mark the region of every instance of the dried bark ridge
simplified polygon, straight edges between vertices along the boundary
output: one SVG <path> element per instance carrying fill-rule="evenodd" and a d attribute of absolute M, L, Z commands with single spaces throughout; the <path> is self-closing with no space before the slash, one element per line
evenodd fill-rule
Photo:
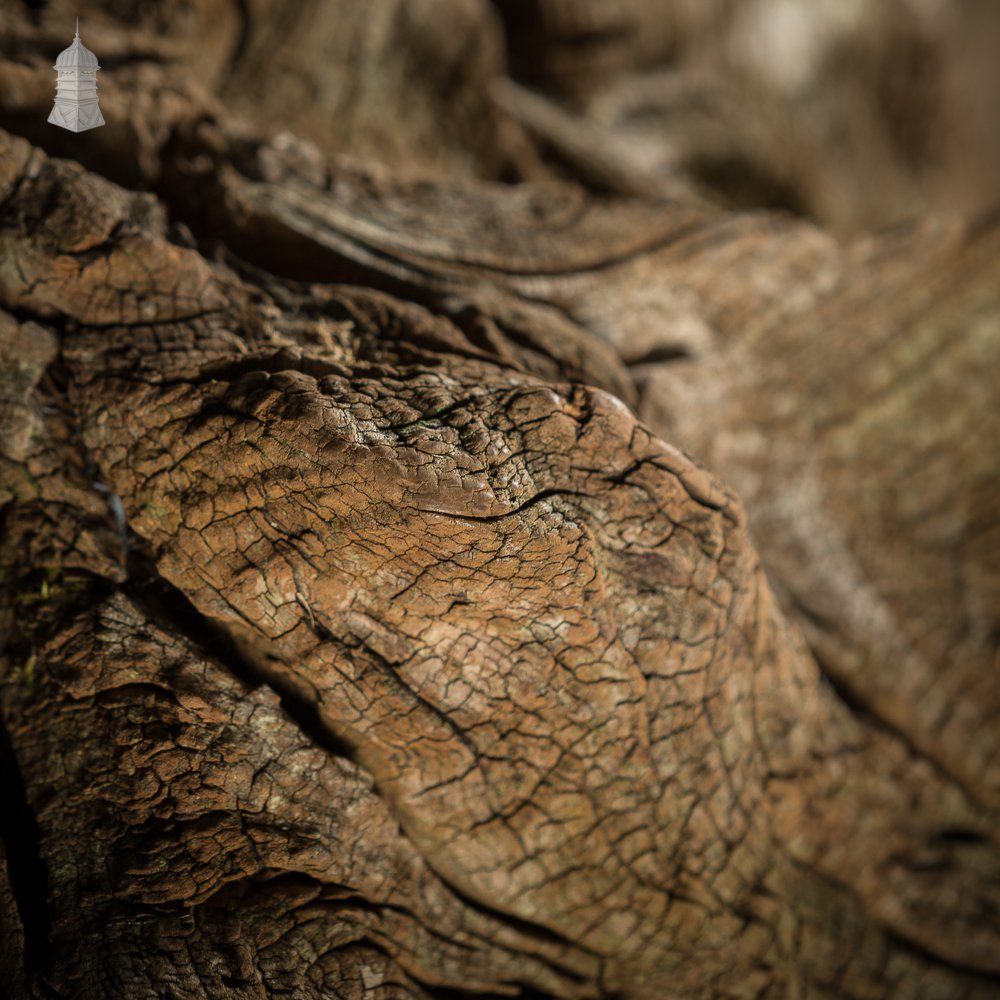
<path fill-rule="evenodd" d="M 991 891 L 986 847 L 939 839 L 949 828 L 988 837 L 987 817 L 898 744 L 859 727 L 833 702 L 772 606 L 731 495 L 598 391 L 554 387 L 500 365 L 446 322 L 384 296 L 334 289 L 284 292 L 295 312 L 163 239 L 155 216 L 140 221 L 130 196 L 9 142 L 11 171 L 0 179 L 5 226 L 0 291 L 5 308 L 60 324 L 61 356 L 42 411 L 6 470 L 5 563 L 54 571 L 38 635 L 21 629 L 8 652 L 3 714 L 38 824 L 52 916 L 0 909 L 32 942 L 18 962 L 68 996 L 155 995 L 169 980 L 222 997 L 286 988 L 304 995 L 425 995 L 440 987 L 503 993 L 523 986 L 560 996 L 752 995 L 795 988 L 846 995 L 892 981 L 901 995 L 987 995 L 989 984 L 961 966 L 991 972 L 995 930 L 980 920 Z M 90 483 L 98 470 L 167 583 L 143 586 L 139 559 L 123 587 L 117 532 Z M 909 871 L 933 852 L 952 874 L 926 879 Z M 60 527 L 48 538 L 29 527 L 58 504 Z M 108 839 L 80 846 L 80 831 L 95 824 Z M 22 599 L 38 579 L 17 574 L 11 591 Z M 36 738 L 41 718 L 53 735 L 48 746 Z M 142 302 L 128 293 L 142 272 Z"/>
<path fill-rule="evenodd" d="M 999 430 L 984 371 L 997 370 L 999 232 L 995 223 L 937 222 L 845 246 L 812 227 L 764 216 L 719 218 L 701 211 L 595 204 L 576 193 L 414 188 L 337 171 L 294 172 L 288 150 L 277 144 L 240 151 L 241 172 L 225 166 L 206 201 L 225 208 L 211 213 L 212 227 L 264 266 L 274 266 L 278 247 L 319 279 L 357 270 L 366 282 L 414 293 L 454 315 L 456 303 L 476 303 L 494 334 L 486 342 L 506 361 L 550 377 L 554 369 L 619 391 L 629 374 L 606 363 L 610 341 L 645 387 L 641 412 L 666 436 L 709 458 L 746 494 L 766 563 L 806 626 L 815 649 L 836 681 L 971 792 L 995 807 L 998 801 L 1000 692 L 991 681 L 1000 596 L 994 588 L 993 545 L 978 543 L 999 483 L 988 444 Z M 224 151 L 228 141 L 217 135 L 196 141 Z M 859 460 L 871 474 L 852 472 Z M 879 473 L 893 468 L 891 485 Z"/>

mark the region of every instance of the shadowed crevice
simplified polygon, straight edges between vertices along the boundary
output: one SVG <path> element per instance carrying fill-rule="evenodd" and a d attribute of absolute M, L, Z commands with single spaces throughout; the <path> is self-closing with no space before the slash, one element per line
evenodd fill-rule
<path fill-rule="evenodd" d="M 0 837 L 3 841 L 7 855 L 9 880 L 24 930 L 25 965 L 29 975 L 43 972 L 47 963 L 53 912 L 49 900 L 49 883 L 47 866 L 40 852 L 40 831 L 33 811 L 27 798 L 25 783 L 6 726 L 0 720 Z"/>
<path fill-rule="evenodd" d="M 145 551 L 145 543 L 129 529 L 128 576 L 125 592 L 151 619 L 169 632 L 190 641 L 206 657 L 222 665 L 245 686 L 251 689 L 265 685 L 276 693 L 284 711 L 313 743 L 332 755 L 354 762 L 353 746 L 332 732 L 317 706 L 312 704 L 291 689 L 290 685 L 281 683 L 273 671 L 265 671 L 244 655 L 225 628 L 199 612 L 185 594 L 159 575 L 152 557 Z"/>
<path fill-rule="evenodd" d="M 936 951 L 932 951 L 913 940 L 894 931 L 886 931 L 886 937 L 893 947 L 912 956 L 929 967 L 942 966 L 952 970 L 966 979 L 975 982 L 985 990 L 993 990 L 1000 994 L 1000 976 L 989 975 L 972 965 L 954 961 Z"/>

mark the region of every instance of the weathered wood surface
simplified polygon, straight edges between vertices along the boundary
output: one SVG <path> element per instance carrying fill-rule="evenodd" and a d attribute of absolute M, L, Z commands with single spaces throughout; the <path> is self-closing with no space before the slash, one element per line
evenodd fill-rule
<path fill-rule="evenodd" d="M 600 198 L 552 180 L 511 189 L 473 179 L 500 169 L 542 176 L 552 169 L 512 116 L 500 131 L 507 167 L 472 139 L 479 111 L 423 160 L 420 115 L 409 119 L 379 165 L 374 109 L 400 101 L 395 70 L 357 93 L 347 162 L 301 139 L 233 126 L 239 101 L 226 89 L 263 38 L 303 39 L 300 23 L 198 3 L 179 21 L 123 25 L 119 3 L 100 16 L 124 57 L 105 114 L 135 139 L 99 129 L 78 153 L 91 172 L 0 131 L 0 612 L 3 817 L 0 821 L 0 985 L 10 997 L 592 997 L 995 996 L 1000 976 L 998 691 L 997 384 L 1000 365 L 1000 222 L 980 213 L 842 241 L 791 217 L 725 214 L 703 203 Z M 7 8 L 0 21 L 22 54 L 0 63 L 0 122 L 59 153 L 61 141 L 27 122 L 55 12 Z M 420 101 L 487 100 L 484 63 L 460 49 L 445 85 L 422 79 Z M 390 3 L 366 22 L 367 59 L 403 58 Z M 343 95 L 344 53 L 332 59 L 308 134 Z M 483 4 L 453 4 L 489 52 L 500 20 Z M 553 33 L 587 5 L 537 4 Z M 611 156 L 597 166 L 633 190 L 635 175 Z M 592 98 L 555 107 L 569 133 Z M 619 74 L 651 57 L 632 50 L 607 57 Z M 190 89 L 183 69 L 197 63 L 215 97 Z M 176 45 L 213 24 L 215 46 Z M 99 174 L 156 191 L 128 192 Z M 641 18 L 644 5 L 605 6 Z"/>
<path fill-rule="evenodd" d="M 532 180 L 567 174 L 602 190 L 656 196 L 697 195 L 729 208 L 788 208 L 841 231 L 889 225 L 930 209 L 982 210 L 1000 199 L 1000 137 L 994 112 L 1000 92 L 1000 8 L 991 0 L 881 0 L 877 3 L 799 3 L 795 0 L 414 0 L 312 0 L 286 5 L 259 0 L 190 0 L 181 6 L 117 0 L 13 0 L 0 8 L 0 113 L 6 126 L 56 154 L 70 156 L 129 186 L 156 186 L 163 152 L 179 122 L 224 108 L 228 120 L 270 134 L 287 129 L 318 144 L 322 151 L 388 164 L 395 176 Z M 78 144 L 45 124 L 53 95 L 52 58 L 64 47 L 76 13 L 101 48 L 100 88 L 108 125 Z M 511 86 L 511 78 L 534 89 L 533 94 Z"/>

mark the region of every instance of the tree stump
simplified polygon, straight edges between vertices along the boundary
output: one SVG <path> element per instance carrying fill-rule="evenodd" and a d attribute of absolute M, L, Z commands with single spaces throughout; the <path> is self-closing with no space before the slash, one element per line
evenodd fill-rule
<path fill-rule="evenodd" d="M 421 6 L 322 4 L 322 17 L 369 40 L 362 56 L 339 50 L 301 133 L 321 137 L 334 104 L 354 123 L 342 150 L 283 133 L 239 123 L 247 75 L 268 33 L 291 46 L 307 21 L 197 2 L 172 26 L 145 11 L 129 34 L 125 4 L 108 1 L 91 12 L 113 49 L 103 129 L 69 161 L 63 139 L 34 129 L 55 14 L 11 7 L 0 21 L 23 55 L 0 66 L 0 361 L 0 996 L 26 998 L 333 998 L 994 997 L 1000 982 L 1000 921 L 997 456 L 1000 349 L 1000 221 L 988 214 L 932 218 L 881 234 L 840 238 L 790 215 L 730 214 L 702 196 L 665 201 L 612 152 L 597 164 L 628 195 L 603 195 L 556 177 L 570 168 L 536 144 L 515 89 L 489 94 L 503 74 L 501 15 L 513 46 L 536 45 L 560 122 L 588 138 L 596 111 L 564 81 L 559 44 L 522 28 L 534 18 L 563 38 L 567 5 L 448 3 L 486 60 L 455 46 Z M 402 117 L 387 151 L 374 108 L 400 105 L 413 80 L 425 112 L 467 95 L 423 161 L 431 118 Z M 654 56 L 611 32 L 599 64 L 614 78 Z M 212 95 L 181 81 L 199 65 Z M 211 21 L 212 45 L 181 47 Z M 368 90 L 361 84 L 379 59 L 391 64 Z"/>

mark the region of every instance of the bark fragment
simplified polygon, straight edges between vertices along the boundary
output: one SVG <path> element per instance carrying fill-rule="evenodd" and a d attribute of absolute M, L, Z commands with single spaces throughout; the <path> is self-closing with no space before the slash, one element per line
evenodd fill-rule
<path fill-rule="evenodd" d="M 885 243 L 843 251 L 807 227 L 659 214 L 621 251 L 581 258 L 578 240 L 535 241 L 506 194 L 477 189 L 459 196 L 509 222 L 498 239 L 522 247 L 534 285 L 464 245 L 462 228 L 408 250 L 380 219 L 406 213 L 415 235 L 440 204 L 387 192 L 330 186 L 302 233 L 319 247 L 372 218 L 366 245 L 382 246 L 426 288 L 423 305 L 372 289 L 284 280 L 231 259 L 228 267 L 167 239 L 167 222 L 147 196 L 136 196 L 4 136 L 6 196 L 0 209 L 0 331 L 10 348 L 44 328 L 42 353 L 18 391 L 33 415 L 5 463 L 3 723 L 37 837 L 9 866 L 35 856 L 50 917 L 40 920 L 16 890 L 0 892 L 13 962 L 3 986 L 16 997 L 46 988 L 73 997 L 168 995 L 434 996 L 445 991 L 585 997 L 816 995 L 989 996 L 995 987 L 997 856 L 989 771 L 884 730 L 840 701 L 777 606 L 749 542 L 742 506 L 721 482 L 654 434 L 608 391 L 558 379 L 558 343 L 542 368 L 455 323 L 443 300 L 471 287 L 467 319 L 573 301 L 582 343 L 626 345 L 644 310 L 711 302 L 712 337 L 679 346 L 697 364 L 724 364 L 746 302 L 760 343 L 832 288 L 822 267 L 797 299 L 777 300 L 774 279 L 816 263 L 863 272 L 886 260 L 880 281 L 911 280 Z M 956 317 L 974 300 L 991 317 L 989 227 L 912 236 L 917 245 L 985 261 L 956 292 Z M 272 194 L 261 209 L 280 216 L 292 183 L 229 177 Z M 638 210 L 624 203 L 585 212 L 577 226 L 608 226 Z M 743 296 L 713 294 L 722 259 L 744 276 Z M 603 294 L 624 304 L 609 326 L 595 310 Z M 652 298 L 629 298 L 657 273 Z M 848 642 L 874 641 L 846 620 Z M 643 405 L 667 398 L 648 383 Z M 533 328 L 543 348 L 552 328 Z"/>
<path fill-rule="evenodd" d="M 999 146 L 976 133 L 997 88 L 986 59 L 997 15 L 975 5 L 811 6 L 812 76 L 792 78 L 797 50 L 760 60 L 778 0 L 732 5 L 544 0 L 496 2 L 509 35 L 484 0 L 283 5 L 190 2 L 183 10 L 105 0 L 81 10 L 101 34 L 102 100 L 109 122 L 80 145 L 43 123 L 52 99 L 51 56 L 65 45 L 66 5 L 6 4 L 0 12 L 0 124 L 32 142 L 0 131 L 0 987 L 11 997 L 388 997 L 995 996 L 998 977 L 997 551 L 995 524 L 1000 232 L 995 213 L 843 241 L 784 216 L 722 214 L 702 202 L 783 207 L 849 229 L 940 205 L 982 206 L 995 196 Z M 564 174 L 639 199 L 601 197 L 550 178 Z M 833 122 L 852 154 L 838 161 L 817 122 Z M 735 494 L 672 444 L 684 446 L 741 491 Z M 548 179 L 520 189 L 482 183 L 499 177 Z"/>

